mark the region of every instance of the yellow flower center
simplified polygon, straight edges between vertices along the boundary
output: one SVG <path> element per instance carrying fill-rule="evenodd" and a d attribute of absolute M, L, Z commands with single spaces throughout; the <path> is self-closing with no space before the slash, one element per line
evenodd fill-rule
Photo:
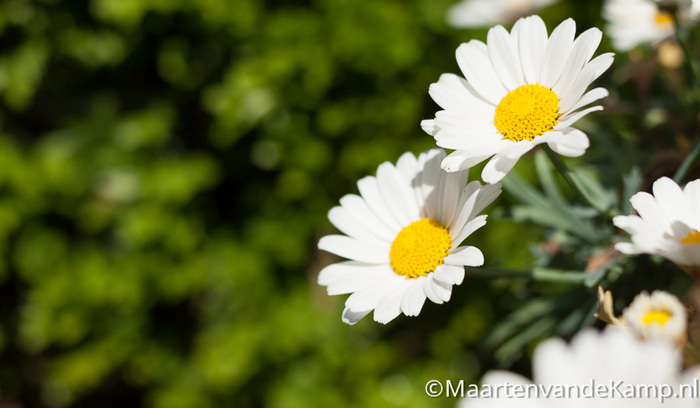
<path fill-rule="evenodd" d="M 658 11 L 655 16 L 655 21 L 657 25 L 668 25 L 672 23 L 672 17 L 670 13 Z"/>
<path fill-rule="evenodd" d="M 494 121 L 499 133 L 503 135 L 503 139 L 509 139 L 516 142 L 524 140 L 532 140 L 537 136 L 541 135 L 550 130 L 558 123 L 559 113 L 559 100 L 556 94 L 547 87 L 536 84 L 530 84 L 521 86 L 511 91 L 501 100 L 496 108 Z"/>
<path fill-rule="evenodd" d="M 694 231 L 689 232 L 687 236 L 681 239 L 681 243 L 685 244 L 686 245 L 695 245 L 700 244 L 700 231 L 696 230 L 692 230 Z"/>
<path fill-rule="evenodd" d="M 646 313 L 643 318 L 643 322 L 646 327 L 653 323 L 657 323 L 660 325 L 665 325 L 668 320 L 671 316 L 671 313 L 661 310 L 653 310 Z"/>
<path fill-rule="evenodd" d="M 410 224 L 402 229 L 393 241 L 390 251 L 390 261 L 395 273 L 411 278 L 416 278 L 427 275 L 435 270 L 438 266 L 442 264 L 452 245 L 451 237 L 445 226 L 432 219 L 424 218 Z"/>

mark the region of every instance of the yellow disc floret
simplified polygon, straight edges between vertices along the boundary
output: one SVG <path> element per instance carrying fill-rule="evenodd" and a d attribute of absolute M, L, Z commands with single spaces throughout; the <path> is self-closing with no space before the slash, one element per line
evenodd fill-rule
<path fill-rule="evenodd" d="M 700 231 L 696 230 L 692 230 L 694 231 L 689 232 L 687 236 L 681 239 L 681 243 L 688 245 L 695 245 L 700 244 Z"/>
<path fill-rule="evenodd" d="M 655 17 L 655 21 L 657 25 L 664 26 L 671 25 L 672 23 L 672 18 L 671 14 L 667 12 L 662 12 L 660 11 L 656 13 Z"/>
<path fill-rule="evenodd" d="M 530 84 L 521 86 L 511 91 L 501 100 L 496 108 L 494 121 L 499 133 L 503 135 L 503 139 L 509 139 L 516 142 L 524 140 L 532 140 L 550 130 L 558 123 L 560 106 L 558 96 L 547 87 L 536 84 Z"/>
<path fill-rule="evenodd" d="M 656 323 L 660 325 L 665 325 L 668 320 L 671 316 L 670 312 L 662 310 L 651 310 L 644 315 L 643 320 L 644 326 L 648 326 L 653 323 Z"/>
<path fill-rule="evenodd" d="M 428 275 L 444 262 L 444 257 L 448 254 L 452 244 L 451 237 L 446 227 L 433 219 L 423 218 L 408 225 L 400 231 L 392 243 L 390 251 L 390 261 L 395 273 L 411 278 L 415 278 Z"/>

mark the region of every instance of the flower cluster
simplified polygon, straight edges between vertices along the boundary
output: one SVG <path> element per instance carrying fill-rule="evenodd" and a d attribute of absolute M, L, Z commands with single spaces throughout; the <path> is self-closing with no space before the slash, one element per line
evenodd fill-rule
<path fill-rule="evenodd" d="M 687 274 L 684 288 L 700 287 L 700 179 L 682 185 L 666 176 L 653 181 L 652 194 L 639 190 L 643 183 L 626 183 L 633 213 L 628 215 L 603 202 L 607 197 L 594 182 L 566 166 L 561 157 L 583 157 L 591 144 L 588 135 L 574 125 L 589 114 L 604 109 L 598 102 L 611 93 L 604 87 L 591 87 L 613 64 L 613 53 L 595 54 L 604 36 L 600 29 L 590 28 L 576 36 L 576 23 L 569 17 L 549 32 L 543 19 L 536 15 L 516 19 L 510 31 L 498 24 L 487 31 L 486 42 L 472 40 L 457 47 L 455 60 L 462 74 L 443 74 L 429 88 L 429 95 L 442 110 L 419 124 L 438 146 L 417 155 L 406 152 L 394 163 L 380 163 L 375 174 L 357 181 L 359 194 L 346 194 L 327 216 L 341 234 L 321 237 L 317 247 L 347 260 L 326 266 L 318 275 L 318 283 L 326 287 L 329 295 L 349 294 L 341 319 L 353 325 L 372 312 L 375 321 L 386 324 L 401 315 L 418 316 L 427 298 L 437 305 L 451 300 L 453 286 L 462 284 L 468 272 L 489 262 L 471 236 L 487 222 L 483 211 L 499 197 L 503 184 L 515 197 L 540 208 L 528 207 L 521 212 L 545 225 L 568 224 L 573 236 L 582 236 L 591 248 L 578 251 L 589 256 L 583 273 L 574 274 L 533 267 L 530 278 L 582 283 L 598 307 L 597 318 L 610 326 L 601 334 L 587 328 L 576 335 L 568 347 L 562 340 L 549 340 L 536 348 L 533 365 L 533 382 L 542 384 L 621 380 L 636 384 L 684 384 L 694 377 L 698 369 L 681 370 L 700 361 L 699 340 L 689 334 L 688 323 L 696 310 L 667 291 L 638 291 L 632 302 L 617 316 L 612 292 L 600 288 L 596 302 L 594 290 L 597 284 L 613 284 L 638 255 L 665 258 Z M 671 38 L 680 26 L 692 27 L 699 8 L 692 2 L 653 2 L 645 0 L 607 0 L 602 9 L 613 48 L 624 52 L 642 44 L 654 46 Z M 544 196 L 509 174 L 521 158 L 533 149 L 544 150 L 566 183 L 586 201 L 590 211 L 567 207 L 557 183 L 549 181 Z M 525 12 L 547 6 L 555 1 L 499 2 L 474 0 L 457 4 L 449 10 L 447 21 L 456 28 L 512 20 Z M 530 381 L 510 372 L 493 372 L 484 378 L 485 384 L 509 383 L 526 384 Z M 513 401 L 490 399 L 465 400 L 467 407 L 513 406 Z M 681 181 L 698 152 L 691 154 L 673 178 Z M 589 219 L 599 217 L 606 231 L 618 231 L 602 238 Z M 560 406 L 551 400 L 518 402 L 527 407 Z M 484 162 L 480 180 L 468 181 L 468 170 Z M 629 405 L 657 406 L 656 401 L 631 401 Z M 623 231 L 631 235 L 631 242 L 620 236 Z M 590 406 L 577 399 L 573 406 Z M 595 407 L 615 404 L 596 401 Z"/>

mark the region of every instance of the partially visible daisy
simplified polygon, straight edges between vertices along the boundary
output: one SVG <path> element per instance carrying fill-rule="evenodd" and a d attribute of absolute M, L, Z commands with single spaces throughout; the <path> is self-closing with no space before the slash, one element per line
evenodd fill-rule
<path fill-rule="evenodd" d="M 448 24 L 453 27 L 458 28 L 488 27 L 497 24 L 505 24 L 513 22 L 517 18 L 530 14 L 557 2 L 559 0 L 464 0 L 452 5 L 448 10 L 446 19 Z"/>
<path fill-rule="evenodd" d="M 403 313 L 408 316 L 419 315 L 426 298 L 438 304 L 448 301 L 451 296 L 452 286 L 461 284 L 465 276 L 464 266 L 481 266 L 484 261 L 482 252 L 474 246 L 459 246 L 467 237 L 486 223 L 486 215 L 478 214 L 502 192 L 500 185 L 483 186 L 477 181 L 467 182 L 466 173 L 447 174 L 438 167 L 445 154 L 441 149 L 430 149 L 416 157 L 410 153 L 403 154 L 395 166 L 387 161 L 378 167 L 376 177 L 368 176 L 358 181 L 359 195 L 346 195 L 339 200 L 341 205 L 331 209 L 328 216 L 332 224 L 345 235 L 327 235 L 318 242 L 319 248 L 350 260 L 326 266 L 320 273 L 318 279 L 319 284 L 326 286 L 329 295 L 352 293 L 346 302 L 342 320 L 350 325 L 355 323 L 374 310 L 374 320 L 385 324 Z"/>
<path fill-rule="evenodd" d="M 456 53 L 457 61 L 466 80 L 454 74 L 443 74 L 438 81 L 430 86 L 430 96 L 444 109 L 436 114 L 435 119 L 421 121 L 422 128 L 434 137 L 438 146 L 456 150 L 443 160 L 442 168 L 449 172 L 464 170 L 493 156 L 482 172 L 482 179 L 489 183 L 498 182 L 511 170 L 520 157 L 539 144 L 546 143 L 557 153 L 570 157 L 582 156 L 590 144 L 585 133 L 570 126 L 590 112 L 601 110 L 601 106 L 585 107 L 609 94 L 605 88 L 585 89 L 612 64 L 613 56 L 610 52 L 591 59 L 602 38 L 601 31 L 593 27 L 574 39 L 576 27 L 572 19 L 565 20 L 548 36 L 544 22 L 537 15 L 517 20 L 510 33 L 503 26 L 495 26 L 489 30 L 486 44 L 476 40 L 460 45 Z"/>
<path fill-rule="evenodd" d="M 592 329 L 587 329 L 576 335 L 569 345 L 559 339 L 547 340 L 536 347 L 533 358 L 533 381 L 514 373 L 503 371 L 491 371 L 484 376 L 482 383 L 492 388 L 509 384 L 512 391 L 517 383 L 524 390 L 530 390 L 529 398 L 515 397 L 512 392 L 509 399 L 503 386 L 498 398 L 467 398 L 461 401 L 459 408 L 508 408 L 517 407 L 540 408 L 579 407 L 583 408 L 612 407 L 616 408 L 667 407 L 679 407 L 688 403 L 688 399 L 671 399 L 661 402 L 657 396 L 644 398 L 641 392 L 638 398 L 622 397 L 628 386 L 665 386 L 676 387 L 681 378 L 679 357 L 669 342 L 643 341 L 633 336 L 628 331 L 609 330 L 599 333 Z M 545 390 L 547 385 L 551 393 L 547 399 L 543 391 L 538 396 L 534 389 Z M 570 390 L 562 397 L 557 397 L 556 390 Z M 610 388 L 618 384 L 617 390 L 622 396 L 617 396 Z M 608 392 L 605 396 L 599 387 L 606 387 Z M 539 389 L 532 383 L 543 385 Z"/>
<path fill-rule="evenodd" d="M 646 292 L 641 293 L 635 297 L 633 301 L 622 313 L 625 321 L 634 334 L 644 339 L 652 339 L 667 340 L 679 346 L 686 338 L 687 316 L 685 308 L 675 296 L 663 291 L 654 291 L 651 295 Z"/>
<path fill-rule="evenodd" d="M 632 242 L 628 243 L 616 243 L 615 248 L 624 254 L 653 254 L 669 259 L 692 276 L 700 276 L 700 180 L 696 180 L 687 184 L 683 190 L 672 180 L 663 176 L 652 185 L 653 195 L 645 192 L 638 192 L 629 199 L 633 207 L 639 215 L 617 216 L 613 218 L 613 224 L 631 234 Z"/>
<path fill-rule="evenodd" d="M 660 3 L 647 0 L 605 0 L 603 8 L 603 16 L 607 23 L 605 33 L 611 37 L 613 47 L 620 51 L 627 51 L 638 45 L 645 44 L 655 45 L 661 41 L 670 38 L 674 35 L 674 25 L 672 15 L 663 9 Z M 676 2 L 671 2 L 678 9 L 677 13 L 682 22 L 689 23 L 694 20 L 697 13 L 691 6 L 691 2 Z M 663 6 L 668 6 L 667 1 Z"/>

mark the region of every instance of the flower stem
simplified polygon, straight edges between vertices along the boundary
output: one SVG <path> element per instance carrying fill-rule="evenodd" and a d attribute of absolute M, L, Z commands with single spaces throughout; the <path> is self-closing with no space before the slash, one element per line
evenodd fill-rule
<path fill-rule="evenodd" d="M 491 278 L 530 278 L 533 274 L 531 270 L 514 270 L 493 268 L 475 267 L 465 267 L 466 272 L 466 276 L 470 277 Z"/>
<path fill-rule="evenodd" d="M 601 214 L 611 218 L 611 216 L 606 208 L 601 207 L 599 203 L 590 196 L 581 183 L 565 164 L 559 155 L 552 150 L 548 145 L 544 144 L 541 146 L 552 162 L 554 166 L 571 188 L 575 191 L 589 204 Z"/>
<path fill-rule="evenodd" d="M 600 274 L 595 274 L 588 272 L 572 271 L 540 267 L 536 267 L 531 270 L 514 270 L 493 268 L 475 267 L 465 267 L 467 277 L 492 278 L 490 279 L 505 278 L 529 278 L 543 282 L 582 285 L 591 287 L 600 282 L 598 278 Z M 594 281 L 590 278 L 596 278 Z"/>
<path fill-rule="evenodd" d="M 697 89 L 698 71 L 693 56 L 687 43 L 678 18 L 677 10 L 670 13 L 673 19 L 674 31 L 676 39 L 683 52 L 687 62 L 687 69 L 690 83 L 694 89 Z M 693 102 L 695 102 L 695 95 L 693 95 Z"/>
<path fill-rule="evenodd" d="M 679 184 L 680 184 L 683 179 L 686 175 L 690 168 L 697 158 L 700 153 L 700 135 L 696 135 L 692 146 L 690 150 L 685 157 L 683 161 L 673 176 L 674 181 Z"/>
<path fill-rule="evenodd" d="M 533 271 L 533 276 L 535 280 L 550 282 L 572 284 L 583 284 L 587 275 L 582 272 L 576 272 L 547 268 L 535 268 Z"/>

